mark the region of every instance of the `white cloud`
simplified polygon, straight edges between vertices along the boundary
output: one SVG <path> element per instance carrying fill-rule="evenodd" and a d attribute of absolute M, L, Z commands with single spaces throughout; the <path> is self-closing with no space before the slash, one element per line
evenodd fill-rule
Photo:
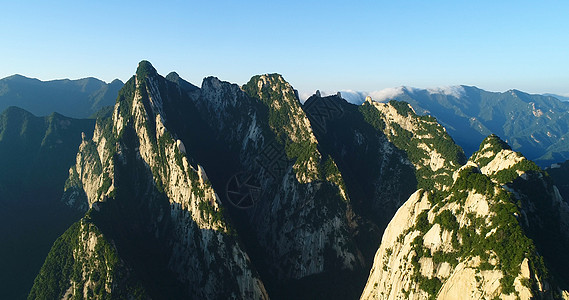
<path fill-rule="evenodd" d="M 368 95 L 374 100 L 380 102 L 391 100 L 398 96 L 403 94 L 406 90 L 410 90 L 406 87 L 402 86 L 399 87 L 382 89 L 382 90 L 370 92 Z"/>
<path fill-rule="evenodd" d="M 298 95 L 300 99 L 298 99 L 302 102 L 300 103 L 304 103 L 310 96 L 314 94 L 314 92 L 300 91 L 298 91 Z"/>
<path fill-rule="evenodd" d="M 340 90 L 343 99 L 351 103 L 359 105 L 363 103 L 368 95 L 375 101 L 384 102 L 395 99 L 405 93 L 411 94 L 425 91 L 431 94 L 442 94 L 458 98 L 464 95 L 466 90 L 461 86 L 447 86 L 424 89 L 420 89 L 412 87 L 400 86 L 399 87 L 387 88 L 380 90 L 368 92 L 364 91 L 344 90 Z M 298 92 L 302 103 L 316 92 L 314 91 L 308 92 L 304 91 L 302 92 Z M 324 96 L 335 95 L 337 91 L 321 91 L 321 95 Z"/>
<path fill-rule="evenodd" d="M 458 98 L 464 95 L 465 95 L 465 91 L 463 87 L 461 86 L 444 86 L 442 87 L 430 88 L 426 90 L 431 94 L 442 94 L 455 97 L 456 98 Z"/>
<path fill-rule="evenodd" d="M 366 92 L 350 90 L 342 90 L 340 91 L 342 98 L 349 102 L 354 104 L 358 104 L 358 105 L 364 102 L 366 97 L 369 94 Z M 325 91 L 322 95 L 334 95 L 338 93 L 336 92 L 329 92 Z"/>

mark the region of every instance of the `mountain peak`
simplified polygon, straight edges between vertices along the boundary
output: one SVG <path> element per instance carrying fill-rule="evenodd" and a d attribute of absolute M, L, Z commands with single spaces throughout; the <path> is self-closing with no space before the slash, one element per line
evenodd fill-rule
<path fill-rule="evenodd" d="M 260 89 L 265 86 L 275 86 L 280 84 L 284 84 L 289 85 L 281 74 L 275 73 L 270 73 L 272 74 L 267 74 L 257 75 L 253 76 L 246 85 L 256 84 L 259 88 Z"/>
<path fill-rule="evenodd" d="M 174 71 L 173 71 L 169 73 L 165 78 L 168 80 L 172 81 L 176 81 L 180 79 L 180 77 L 178 73 Z"/>
<path fill-rule="evenodd" d="M 508 150 L 512 153 L 511 148 L 508 144 L 495 134 L 491 134 L 483 140 L 480 145 L 479 150 L 475 152 L 472 156 L 470 160 L 472 161 L 481 167 L 485 166 L 496 157 L 497 154 L 504 150 Z"/>
<path fill-rule="evenodd" d="M 479 151 L 481 151 L 485 149 L 489 149 L 497 151 L 504 150 L 511 150 L 511 147 L 504 141 L 498 136 L 495 134 L 491 134 L 482 141 Z"/>
<path fill-rule="evenodd" d="M 4 78 L 1 80 L 18 80 L 33 79 L 19 74 L 13 74 L 15 75 L 11 75 Z"/>
<path fill-rule="evenodd" d="M 519 152 L 512 151 L 509 145 L 493 133 L 485 139 L 481 144 L 480 149 L 472 155 L 470 161 L 476 164 L 484 175 L 489 176 L 495 183 L 503 184 L 511 182 L 522 175 L 527 172 L 538 172 L 542 170 L 534 163 L 526 158 Z"/>
<path fill-rule="evenodd" d="M 178 73 L 173 71 L 172 71 L 164 78 L 167 80 L 171 82 L 173 82 L 180 86 L 181 89 L 185 91 L 190 92 L 195 91 L 199 89 L 198 87 L 194 85 L 180 77 Z"/>
<path fill-rule="evenodd" d="M 260 74 L 260 78 L 269 81 L 285 81 L 283 76 L 281 74 L 275 73 L 269 73 L 261 75 Z"/>
<path fill-rule="evenodd" d="M 139 62 L 138 67 L 136 73 L 137 77 L 143 78 L 151 76 L 155 76 L 159 74 L 157 72 L 156 70 L 149 61 L 143 60 Z"/>
<path fill-rule="evenodd" d="M 124 85 L 124 81 L 123 83 L 120 79 L 116 78 L 117 79 L 112 80 L 110 84 L 113 85 L 120 85 L 120 86 Z"/>
<path fill-rule="evenodd" d="M 284 78 L 283 76 L 277 73 L 273 73 L 271 74 L 255 75 L 241 88 L 252 97 L 259 97 L 260 100 L 269 102 L 266 103 L 271 105 L 272 101 L 283 101 L 287 102 L 294 101 L 299 102 L 297 92 L 292 87 Z M 277 106 L 281 107 L 278 103 Z"/>

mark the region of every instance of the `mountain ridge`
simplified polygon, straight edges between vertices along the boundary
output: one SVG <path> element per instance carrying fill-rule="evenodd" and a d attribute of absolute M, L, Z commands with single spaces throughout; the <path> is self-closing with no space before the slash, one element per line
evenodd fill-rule
<path fill-rule="evenodd" d="M 69 168 L 74 162 L 74 158 L 81 140 L 81 132 L 91 135 L 95 124 L 94 120 L 82 120 L 70 118 L 54 113 L 45 117 L 37 117 L 25 110 L 17 107 L 9 107 L 0 114 L 0 176 L 0 237 L 7 247 L 0 247 L 0 279 L 6 288 L 0 291 L 0 297 L 10 299 L 23 299 L 28 291 L 52 244 L 67 227 L 80 218 L 79 214 L 62 204 L 60 200 Z"/>
<path fill-rule="evenodd" d="M 71 247 L 78 253 L 67 257 L 76 273 L 84 275 L 78 277 L 69 273 L 58 273 L 55 267 L 60 264 L 55 257 L 48 257 L 40 274 L 51 274 L 37 278 L 29 298 L 42 297 L 46 291 L 51 291 L 51 298 L 69 294 L 86 297 L 103 297 L 107 295 L 128 293 L 128 286 L 116 284 L 124 280 L 132 280 L 140 288 L 138 293 L 144 298 L 175 297 L 196 297 L 205 298 L 228 297 L 265 299 L 266 291 L 254 272 L 224 216 L 219 200 L 202 168 L 191 164 L 184 154 L 184 143 L 177 139 L 175 131 L 171 133 L 168 112 L 177 111 L 187 100 L 173 84 L 157 74 L 149 62 L 142 61 L 135 75 L 130 79 L 120 93 L 111 119 L 98 119 L 92 140 L 84 139 L 77 155 L 77 163 L 71 170 L 63 201 L 87 213 L 81 222 L 82 230 L 70 235 L 86 234 L 95 236 L 95 244 L 110 242 L 108 249 L 111 257 L 118 257 L 117 269 L 106 269 L 102 275 L 109 279 L 102 282 L 95 269 L 90 268 L 104 262 L 102 257 L 92 254 L 91 248 L 81 249 L 69 239 L 58 247 Z M 54 290 L 45 289 L 51 286 L 44 278 L 53 278 L 63 285 Z M 153 256 L 156 260 L 146 260 L 147 255 Z M 125 273 L 121 273 L 121 265 L 126 266 Z M 86 222 L 96 226 L 83 227 Z"/>
<path fill-rule="evenodd" d="M 123 85 L 122 81 L 116 79 L 109 83 L 100 80 L 93 77 L 89 77 L 75 80 L 64 79 L 45 81 L 20 75 L 13 75 L 0 80 L 0 111 L 10 106 L 16 106 L 21 107 L 31 112 L 36 115 L 44 116 L 56 112 L 66 116 L 78 118 L 87 118 L 104 106 L 114 104 L 118 91 Z"/>
<path fill-rule="evenodd" d="M 552 226 L 543 221 L 552 217 L 566 219 L 569 214 L 569 206 L 563 203 L 555 189 L 537 166 L 519 154 L 512 151 L 508 145 L 494 134 L 484 140 L 479 149 L 462 168 L 456 171 L 450 193 L 435 193 L 420 189 L 400 208 L 384 235 L 365 289 L 361 299 L 409 297 L 448 299 L 464 297 L 491 299 L 495 297 L 506 298 L 558 298 L 567 297 L 567 277 L 557 265 L 565 259 L 562 254 L 550 252 L 554 248 L 569 249 L 569 232 L 563 222 L 552 222 Z M 542 193 L 544 199 L 536 199 L 530 187 L 543 184 L 545 188 Z M 556 247 L 549 243 L 559 243 Z"/>
<path fill-rule="evenodd" d="M 564 222 L 565 205 L 546 174 L 494 135 L 488 136 L 468 162 L 461 149 L 434 116 L 422 116 L 407 102 L 393 101 L 381 103 L 368 99 L 361 105 L 350 104 L 339 94 L 323 97 L 318 91 L 302 104 L 295 89 L 278 73 L 257 75 L 241 86 L 210 77 L 204 78 L 199 88 L 172 72 L 163 78 L 148 61 L 141 61 L 133 77 L 122 87 L 112 110 L 99 115 L 92 136 L 83 136 L 60 201 L 84 214 L 54 245 L 34 283 L 29 299 L 45 296 L 60 298 L 64 296 L 95 298 L 135 294 L 140 298 L 172 297 L 282 299 L 308 299 L 319 297 L 342 299 L 368 295 L 377 271 L 378 253 L 387 251 L 381 237 L 391 232 L 399 210 L 415 200 L 422 203 L 421 211 L 432 210 L 407 219 L 406 227 L 416 228 L 409 264 L 418 272 L 429 257 L 416 238 L 431 231 L 431 224 L 457 232 L 460 226 L 469 229 L 480 221 L 469 216 L 452 219 L 453 212 L 460 213 L 464 201 L 475 205 L 474 210 L 489 211 L 497 228 L 483 227 L 492 238 L 480 241 L 474 235 L 448 239 L 448 246 L 467 253 L 476 250 L 475 243 L 495 248 L 495 254 L 478 254 L 493 267 L 490 277 L 501 285 L 487 287 L 490 295 L 538 293 L 547 284 L 556 287 L 564 282 L 562 263 L 553 268 L 551 263 L 566 256 L 551 247 L 551 236 L 563 239 L 568 227 Z M 409 272 L 411 286 L 400 293 L 428 298 L 445 286 L 443 281 L 426 273 Z M 472 261 L 436 252 L 436 257 L 451 266 L 452 258 L 468 268 Z M 516 236 L 530 252 L 523 252 L 527 267 L 508 236 Z M 516 258 L 507 259 L 500 241 L 512 246 Z M 540 189 L 541 199 L 527 187 L 527 181 Z M 552 276 L 542 272 L 544 262 Z M 432 232 L 424 240 L 436 238 Z M 457 90 L 442 91 L 450 95 Z M 410 230 L 398 235 L 414 234 Z"/>
<path fill-rule="evenodd" d="M 114 256 L 124 265 L 138 274 L 151 267 L 180 285 L 177 293 L 213 297 L 226 293 L 242 293 L 244 286 L 229 284 L 228 291 L 210 288 L 200 291 L 187 287 L 201 277 L 187 275 L 187 269 L 179 269 L 167 261 L 192 261 L 187 266 L 199 270 L 203 247 L 177 242 L 186 234 L 194 235 L 195 228 L 181 229 L 186 217 L 194 218 L 198 224 L 225 224 L 224 219 L 236 229 L 219 225 L 206 236 L 221 234 L 216 232 L 238 232 L 244 244 L 232 244 L 231 237 L 224 242 L 227 247 L 237 247 L 249 254 L 252 261 L 240 266 L 254 283 L 257 269 L 261 278 L 253 289 L 255 297 L 264 298 L 268 294 L 278 298 L 296 297 L 310 298 L 320 294 L 335 298 L 355 297 L 360 291 L 367 268 L 371 263 L 374 241 L 379 241 L 379 234 L 397 207 L 400 189 L 390 194 L 373 184 L 365 188 L 373 190 L 371 198 L 360 197 L 358 201 L 370 203 L 380 201 L 374 209 L 382 211 L 381 203 L 396 202 L 383 212 L 364 216 L 362 207 L 354 210 L 350 194 L 355 185 L 345 183 L 335 159 L 342 160 L 340 145 L 331 145 L 325 149 L 320 145 L 325 137 L 316 128 L 315 111 L 300 103 L 296 91 L 278 74 L 255 75 L 244 87 L 224 82 L 214 77 L 206 77 L 199 89 L 182 81 L 172 72 L 167 80 L 158 75 L 150 63 L 142 61 L 135 74 L 120 91 L 111 118 L 97 120 L 92 139 L 84 138 L 66 186 L 63 202 L 81 211 L 87 211 L 79 230 L 71 235 L 95 236 L 103 244 L 109 241 Z M 388 173 L 403 163 L 401 154 L 412 149 L 397 150 L 381 132 L 366 121 L 358 107 L 343 103 L 360 124 L 352 130 L 362 130 L 362 138 L 376 140 L 372 155 L 380 154 L 377 163 L 384 166 L 387 184 L 395 185 L 397 178 Z M 251 210 L 236 207 L 229 197 L 220 197 L 217 203 L 201 199 L 223 194 L 233 176 L 241 173 L 255 174 L 261 191 Z M 52 255 L 41 274 L 51 274 L 64 283 L 70 280 L 80 290 L 63 288 L 59 293 L 104 295 L 113 290 L 112 285 L 101 289 L 96 281 L 88 281 L 98 269 L 81 268 L 82 278 L 57 277 L 52 266 L 60 265 Z M 154 265 L 129 258 L 121 253 L 132 253 L 120 229 L 126 220 L 157 233 L 157 237 L 151 237 L 143 230 L 138 233 L 137 247 L 161 257 Z M 169 250 L 169 246 L 150 250 L 146 244 L 157 238 L 182 250 L 189 246 L 195 255 L 179 257 L 182 252 Z M 101 264 L 88 249 L 70 245 L 72 238 L 56 246 L 52 251 L 70 246 L 83 253 L 75 259 Z M 155 208 L 138 210 L 141 219 L 123 211 L 120 206 L 134 206 L 133 198 Z M 283 157 L 275 170 L 263 160 L 267 148 Z M 149 295 L 155 295 L 161 288 L 149 283 L 149 278 L 135 276 Z M 38 295 L 47 283 L 44 276 L 37 278 L 32 295 Z M 185 176 L 176 169 L 189 167 L 189 187 L 177 179 Z M 225 257 L 224 247 L 211 249 L 208 255 Z M 312 99 L 316 106 L 341 100 Z M 416 187 L 412 181 L 402 183 L 409 194 Z M 411 176 L 415 177 L 412 163 L 404 163 Z M 179 196 L 189 194 L 188 189 L 196 193 L 188 200 Z M 349 140 L 362 151 L 366 151 L 360 142 Z M 338 114 L 340 125 L 351 121 Z M 367 115 L 380 115 L 379 110 L 368 110 Z M 381 154 L 385 148 L 400 154 Z M 330 288 L 328 280 L 342 283 Z M 230 282 L 237 278 L 226 274 L 224 278 Z M 122 220 L 116 218 L 116 213 L 125 214 Z M 184 216 L 187 209 L 192 209 L 191 215 Z M 419 116 L 408 115 L 411 121 Z"/>
<path fill-rule="evenodd" d="M 568 157 L 565 129 L 569 128 L 569 104 L 553 97 L 527 93 L 516 90 L 510 90 L 503 92 L 490 92 L 474 87 L 462 85 L 439 90 L 400 88 L 385 92 L 378 100 L 391 99 L 410 103 L 419 115 L 429 114 L 435 117 L 448 131 L 467 154 L 474 153 L 485 136 L 493 133 L 502 136 L 515 150 L 520 151 L 530 159 L 535 161 L 541 166 L 546 166 L 554 162 L 565 161 Z"/>

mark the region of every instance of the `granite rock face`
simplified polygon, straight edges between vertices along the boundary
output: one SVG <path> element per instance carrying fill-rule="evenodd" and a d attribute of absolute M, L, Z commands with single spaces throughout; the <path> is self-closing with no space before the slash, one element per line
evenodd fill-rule
<path fill-rule="evenodd" d="M 279 74 L 257 75 L 242 87 L 208 76 L 198 88 L 171 72 L 165 79 L 145 60 L 120 91 L 111 117 L 98 119 L 91 139 L 85 135 L 69 173 L 62 202 L 86 215 L 56 242 L 30 293 L 30 298 L 63 298 L 68 296 L 103 299 L 111 295 L 132 295 L 136 298 L 260 299 L 288 299 L 419 298 L 455 298 L 466 294 L 470 297 L 559 296 L 565 281 L 562 262 L 556 269 L 550 262 L 567 258 L 567 206 L 546 174 L 495 136 L 490 136 L 467 163 L 463 152 L 434 117 L 417 115 L 406 102 L 377 103 L 368 98 L 361 106 L 348 103 L 340 95 L 324 96 L 318 93 L 302 104 L 292 86 Z M 552 241 L 561 241 L 561 250 L 552 251 Z"/>
<path fill-rule="evenodd" d="M 98 246 L 97 238 L 104 236 L 107 241 L 107 250 L 133 272 L 123 272 L 118 276 L 102 277 L 90 270 L 83 268 L 80 276 L 51 275 L 60 279 L 68 289 L 56 291 L 55 297 L 82 294 L 87 298 L 105 298 L 105 294 L 118 293 L 127 287 L 113 280 L 136 280 L 144 294 L 152 298 L 160 296 L 210 298 L 222 297 L 264 299 L 268 298 L 265 288 L 226 219 L 218 196 L 213 189 L 202 167 L 191 163 L 185 152 L 184 142 L 178 139 L 176 128 L 171 128 L 170 118 L 177 118 L 167 112 L 179 110 L 189 99 L 176 85 L 158 75 L 150 63 L 142 61 L 135 76 L 130 79 L 119 94 L 112 118 L 98 120 L 92 140 L 84 140 L 79 149 L 76 165 L 71 168 L 64 199 L 66 203 L 87 212 L 80 224 L 89 223 L 92 230 L 84 231 L 90 243 L 74 245 L 72 260 L 76 265 L 105 264 L 104 258 L 85 250 Z M 38 278 L 33 290 L 41 290 L 46 283 Z M 98 230 L 101 234 L 91 237 L 90 232 Z M 43 269 L 49 272 L 49 258 Z M 107 272 L 115 275 L 111 265 Z M 95 288 L 104 283 L 105 289 Z M 173 281 L 165 286 L 160 286 L 169 280 Z"/>
<path fill-rule="evenodd" d="M 491 299 L 497 296 L 504 299 L 557 298 L 563 297 L 562 287 L 567 276 L 555 265 L 564 259 L 563 254 L 551 251 L 551 242 L 558 242 L 557 248 L 567 249 L 567 232 L 562 220 L 566 220 L 567 210 L 556 189 L 537 166 L 512 150 L 496 136 L 492 135 L 487 138 L 466 164 L 454 173 L 452 186 L 446 191 L 418 190 L 398 211 L 386 229 L 367 283 L 361 298 L 366 299 L 434 298 L 441 299 Z M 528 193 L 541 187 L 544 191 L 540 199 Z M 557 222 L 547 222 L 547 218 L 555 218 Z"/>

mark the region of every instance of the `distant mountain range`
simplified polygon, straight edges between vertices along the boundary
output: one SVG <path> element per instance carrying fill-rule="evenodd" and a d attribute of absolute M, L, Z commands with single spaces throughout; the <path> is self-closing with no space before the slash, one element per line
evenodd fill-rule
<path fill-rule="evenodd" d="M 114 105 L 119 90 L 122 88 L 123 84 L 120 80 L 116 79 L 110 83 L 106 83 L 96 78 L 87 78 L 75 80 L 65 79 L 61 80 L 43 81 L 18 75 L 13 75 L 0 80 L 0 111 L 4 111 L 8 106 L 16 106 L 24 109 L 38 116 L 46 116 L 56 112 L 69 117 L 78 118 L 87 118 L 98 111 L 105 106 Z"/>
<path fill-rule="evenodd" d="M 3 287 L 0 291 L 0 299 L 23 299 L 29 291 L 35 277 L 55 239 L 69 226 L 80 217 L 77 213 L 65 206 L 60 201 L 68 171 L 75 161 L 75 156 L 84 132 L 86 139 L 93 135 L 95 120 L 81 120 L 69 118 L 56 113 L 43 117 L 37 117 L 20 108 L 10 107 L 0 114 L 0 238 L 2 242 L 0 249 L 0 279 Z"/>
<path fill-rule="evenodd" d="M 391 88 L 371 93 L 371 97 L 377 101 L 399 100 L 410 103 L 417 113 L 421 115 L 432 115 L 444 126 L 452 137 L 464 150 L 467 155 L 473 154 L 485 137 L 493 133 L 504 139 L 516 151 L 520 151 L 529 159 L 534 161 L 541 166 L 546 166 L 569 159 L 569 103 L 561 101 L 557 98 L 550 96 L 531 94 L 516 90 L 511 90 L 504 92 L 490 92 L 471 86 L 452 86 L 432 89 L 420 89 L 408 87 Z M 347 99 L 352 98 L 357 103 L 361 98 L 361 93 L 348 91 L 341 94 Z"/>
<path fill-rule="evenodd" d="M 558 95 L 556 94 L 546 93 L 542 95 L 545 96 L 549 96 L 554 97 L 562 101 L 569 101 L 569 96 Z"/>

